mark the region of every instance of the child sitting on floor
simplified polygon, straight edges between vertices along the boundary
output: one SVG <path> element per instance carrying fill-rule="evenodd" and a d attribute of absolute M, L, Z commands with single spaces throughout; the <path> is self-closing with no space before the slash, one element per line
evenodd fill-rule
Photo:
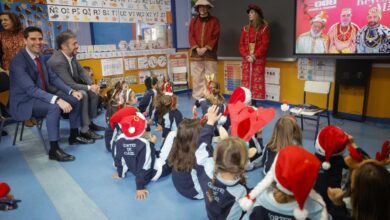
<path fill-rule="evenodd" d="M 149 193 L 145 186 L 151 181 L 156 181 L 161 177 L 168 175 L 170 173 L 170 169 L 166 162 L 166 158 L 156 157 L 154 145 L 157 140 L 156 136 L 152 136 L 149 141 L 142 137 L 147 125 L 147 122 L 143 114 L 135 110 L 136 112 L 123 118 L 119 123 L 121 134 L 114 136 L 115 140 L 113 142 L 113 157 L 115 166 L 117 171 L 113 174 L 113 178 L 118 179 L 124 178 L 128 170 L 135 176 L 136 186 L 136 198 L 141 200 L 146 198 Z M 169 152 L 162 155 L 168 156 Z"/>

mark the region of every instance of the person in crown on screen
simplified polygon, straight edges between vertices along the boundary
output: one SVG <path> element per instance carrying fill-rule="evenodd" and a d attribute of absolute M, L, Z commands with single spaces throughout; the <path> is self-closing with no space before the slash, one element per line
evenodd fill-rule
<path fill-rule="evenodd" d="M 390 28 L 387 27 L 379 23 L 382 17 L 381 9 L 377 7 L 369 8 L 367 19 L 369 23 L 359 31 L 357 35 L 357 53 L 390 53 Z"/>
<path fill-rule="evenodd" d="M 329 29 L 328 34 L 330 42 L 329 49 L 329 53 L 341 54 L 350 53 L 356 53 L 356 36 L 359 30 L 359 28 L 355 23 L 351 22 L 352 16 L 352 8 L 343 8 L 340 15 L 340 22 L 336 23 Z"/>
<path fill-rule="evenodd" d="M 321 54 L 329 52 L 328 51 L 329 43 L 329 37 L 325 34 L 323 32 L 324 29 L 327 21 L 327 17 L 328 17 L 327 13 L 323 11 L 322 11 L 314 17 L 311 21 L 311 27 L 310 31 L 307 32 L 300 35 L 297 40 L 296 45 L 296 52 L 297 54 L 304 53 L 302 54 L 315 53 Z"/>

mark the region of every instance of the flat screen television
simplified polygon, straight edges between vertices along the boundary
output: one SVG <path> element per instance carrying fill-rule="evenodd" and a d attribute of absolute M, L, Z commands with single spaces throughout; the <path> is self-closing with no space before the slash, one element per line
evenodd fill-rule
<path fill-rule="evenodd" d="M 296 0 L 295 9 L 294 55 L 298 57 L 317 57 L 360 58 L 390 58 L 390 0 Z"/>

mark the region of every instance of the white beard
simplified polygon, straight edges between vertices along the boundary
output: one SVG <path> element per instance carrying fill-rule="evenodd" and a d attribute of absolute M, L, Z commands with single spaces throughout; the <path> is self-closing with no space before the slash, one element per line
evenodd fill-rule
<path fill-rule="evenodd" d="M 320 37 L 322 35 L 322 31 L 321 31 L 317 33 L 315 33 L 311 28 L 310 32 L 312 37 L 315 38 Z"/>
<path fill-rule="evenodd" d="M 346 27 L 350 25 L 350 22 L 345 22 L 347 23 L 341 22 L 340 23 L 341 27 Z"/>

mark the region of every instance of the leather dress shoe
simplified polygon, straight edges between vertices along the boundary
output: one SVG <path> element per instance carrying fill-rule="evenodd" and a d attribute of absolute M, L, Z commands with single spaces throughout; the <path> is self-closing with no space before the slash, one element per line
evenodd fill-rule
<path fill-rule="evenodd" d="M 105 129 L 106 128 L 101 126 L 94 124 L 92 121 L 89 126 L 90 129 L 94 131 L 104 131 Z"/>
<path fill-rule="evenodd" d="M 88 139 L 94 139 L 92 140 L 102 139 L 105 137 L 102 135 L 97 134 L 91 130 L 89 130 L 85 133 L 80 132 L 80 136 L 85 138 Z"/>
<path fill-rule="evenodd" d="M 90 144 L 94 143 L 94 140 L 92 139 L 90 139 L 80 136 L 81 135 L 74 137 L 69 137 L 69 140 L 68 138 L 69 145 L 78 144 Z"/>
<path fill-rule="evenodd" d="M 52 160 L 56 160 L 61 162 L 74 161 L 75 159 L 75 157 L 66 153 L 60 149 L 58 149 L 54 151 L 50 151 L 49 154 L 49 159 Z"/>

